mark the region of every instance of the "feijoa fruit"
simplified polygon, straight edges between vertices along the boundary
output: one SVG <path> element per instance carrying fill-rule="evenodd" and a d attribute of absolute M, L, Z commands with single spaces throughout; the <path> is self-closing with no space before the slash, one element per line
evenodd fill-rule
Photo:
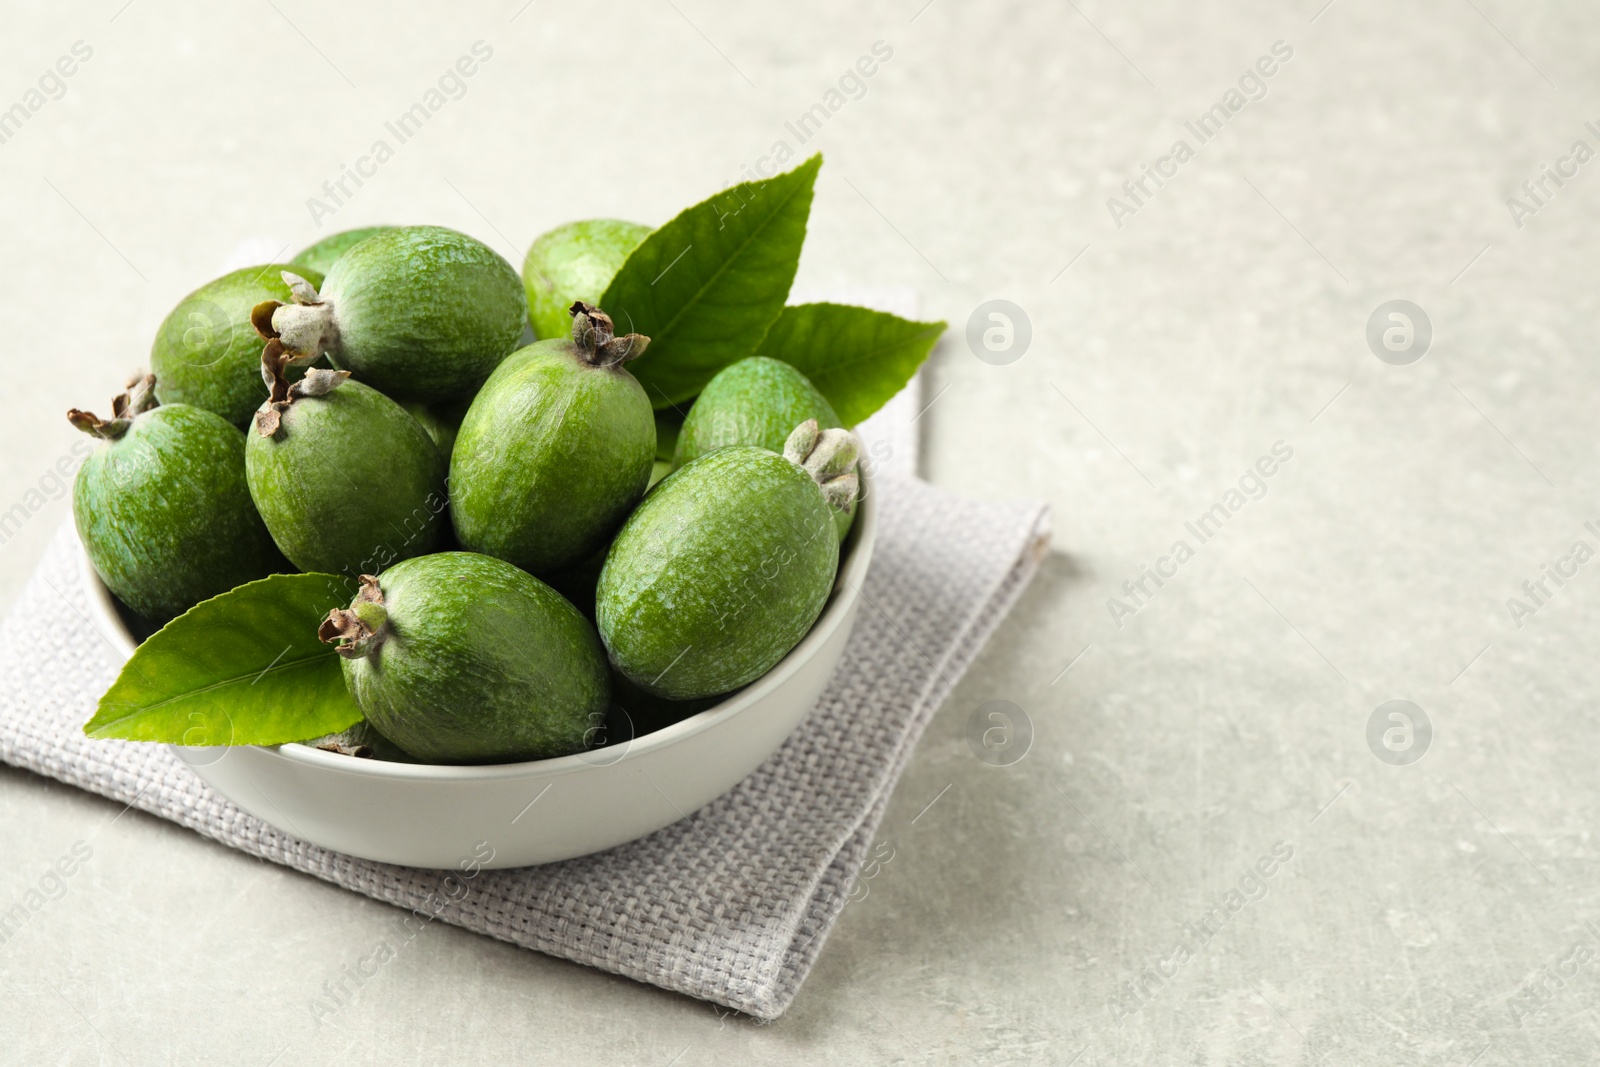
<path fill-rule="evenodd" d="M 591 625 L 555 591 L 509 563 L 475 553 L 445 552 L 406 560 L 376 576 L 362 575 L 362 586 L 350 608 L 332 611 L 318 632 L 325 641 L 337 644 L 348 689 L 368 721 L 411 756 L 428 762 L 457 763 L 507 762 L 559 756 L 583 750 L 592 732 L 604 726 L 611 687 L 603 650 Z"/>
<path fill-rule="evenodd" d="M 301 381 L 290 384 L 283 374 L 285 355 L 263 355 L 262 373 L 272 391 L 247 434 L 245 465 L 250 494 L 276 544 L 301 571 L 360 575 L 434 550 L 447 507 L 444 459 L 421 425 L 396 402 L 349 376 L 349 371 L 312 368 Z"/>
<path fill-rule="evenodd" d="M 577 564 L 603 547 L 647 487 L 655 458 L 655 422 L 648 396 L 623 364 L 642 354 L 649 340 L 638 335 L 613 336 L 611 320 L 598 307 L 575 303 L 570 337 L 538 341 L 510 356 L 477 394 L 459 429 L 450 464 L 453 526 L 461 547 L 504 559 L 534 574 L 546 574 Z"/>
<path fill-rule="evenodd" d="M 352 229 L 334 233 L 309 246 L 292 257 L 292 262 L 326 275 L 332 266 L 345 252 L 370 236 L 395 228 L 390 226 L 373 226 Z"/>
<path fill-rule="evenodd" d="M 252 309 L 264 301 L 289 300 L 291 291 L 282 276 L 285 270 L 303 275 L 313 284 L 320 283 L 323 275 L 306 265 L 273 264 L 236 270 L 210 282 L 186 296 L 166 317 L 159 328 L 151 349 L 151 369 L 157 380 L 157 399 L 163 404 L 188 404 L 208 409 L 242 428 L 265 397 L 258 368 L 263 343 L 251 323 Z"/>
<path fill-rule="evenodd" d="M 721 370 L 706 386 L 692 406 L 678 436 L 673 462 L 680 466 L 719 447 L 735 444 L 756 445 L 778 453 L 795 427 L 807 420 L 816 420 L 822 429 L 842 426 L 831 404 L 798 369 L 780 360 L 757 356 L 743 359 Z"/>
<path fill-rule="evenodd" d="M 529 248 L 522 270 L 531 323 L 537 338 L 563 338 L 571 326 L 566 312 L 575 301 L 597 304 L 613 277 L 634 249 L 653 231 L 651 227 L 615 219 L 595 219 L 568 223 L 539 236 Z"/>
<path fill-rule="evenodd" d="M 612 664 L 641 690 L 670 699 L 694 699 L 729 692 L 764 675 L 805 636 L 823 609 L 833 585 L 840 551 L 835 517 L 841 496 L 855 491 L 853 474 L 829 477 L 826 489 L 807 467 L 757 445 L 731 445 L 693 460 L 657 485 L 624 524 L 611 546 L 596 590 L 596 620 Z M 851 450 L 847 430 L 818 431 L 814 423 L 797 429 L 811 434 L 809 453 L 825 450 L 834 460 Z"/>
<path fill-rule="evenodd" d="M 250 497 L 245 475 L 245 435 L 214 412 L 185 403 L 155 406 L 154 381 L 148 376 L 135 381 L 114 403 L 109 421 L 75 408 L 67 413 L 72 425 L 106 442 L 81 467 L 74 482 L 73 509 L 76 527 L 93 566 L 108 588 L 134 611 L 154 622 L 165 622 L 198 602 L 290 567 L 277 550 Z"/>
<path fill-rule="evenodd" d="M 294 302 L 264 301 L 252 311 L 252 320 L 258 333 L 287 352 L 293 365 L 309 363 L 324 355 L 362 381 L 392 397 L 442 403 L 470 396 L 517 343 L 527 309 L 521 282 L 512 266 L 486 245 L 457 231 L 435 226 L 407 226 L 382 230 L 353 246 L 337 259 L 320 288 L 286 273 Z"/>

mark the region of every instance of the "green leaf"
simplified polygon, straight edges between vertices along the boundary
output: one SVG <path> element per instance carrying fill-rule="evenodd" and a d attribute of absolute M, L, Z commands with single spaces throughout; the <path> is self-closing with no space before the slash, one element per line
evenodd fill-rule
<path fill-rule="evenodd" d="M 363 717 L 347 691 L 335 649 L 317 639 L 318 624 L 331 608 L 346 606 L 355 592 L 348 580 L 325 574 L 271 575 L 200 603 L 167 624 L 137 648 L 83 730 L 88 736 L 187 745 L 270 745 L 313 738 L 345 729 Z"/>
<path fill-rule="evenodd" d="M 797 268 L 821 157 L 817 155 L 792 171 L 761 181 L 741 183 L 689 208 L 651 234 L 630 255 L 606 289 L 599 305 L 614 319 L 619 333 L 638 332 L 650 338 L 649 350 L 628 368 L 643 384 L 657 409 L 688 402 L 721 368 L 755 353 L 758 343 L 781 312 Z"/>
<path fill-rule="evenodd" d="M 905 386 L 947 326 L 944 322 L 920 322 L 865 308 L 829 303 L 815 303 L 786 307 L 759 346 L 759 354 L 786 362 L 803 372 L 831 404 L 847 427 L 853 427 L 869 416 Z"/>

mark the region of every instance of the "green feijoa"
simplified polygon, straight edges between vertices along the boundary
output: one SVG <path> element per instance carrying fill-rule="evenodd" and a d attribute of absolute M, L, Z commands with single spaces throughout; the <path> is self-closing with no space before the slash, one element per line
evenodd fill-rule
<path fill-rule="evenodd" d="M 288 353 L 292 364 L 311 363 L 324 354 L 355 377 L 392 397 L 444 404 L 471 395 L 518 342 L 527 309 L 522 285 L 513 267 L 485 244 L 456 231 L 433 225 L 388 228 L 353 246 L 338 258 L 320 288 L 286 273 L 294 303 L 269 300 L 254 307 L 251 318 L 258 333 Z"/>
<path fill-rule="evenodd" d="M 217 414 L 192 405 L 176 404 L 154 407 L 154 379 L 148 375 L 115 400 L 109 421 L 73 408 L 67 415 L 74 426 L 104 440 L 107 446 L 92 453 L 77 474 L 72 496 L 76 527 L 93 566 L 108 588 L 134 611 L 155 622 L 164 622 L 201 601 L 274 572 L 289 570 L 252 503 L 245 480 L 245 434 Z"/>
<path fill-rule="evenodd" d="M 559 756 L 583 750 L 590 734 L 604 723 L 609 702 L 610 681 L 603 650 L 591 625 L 553 589 L 507 562 L 470 552 L 447 552 L 410 559 L 388 569 L 378 577 L 362 576 L 362 587 L 350 608 L 332 611 L 319 632 L 324 640 L 338 644 L 348 689 L 368 721 L 411 756 L 431 763 L 507 762 Z"/>
<path fill-rule="evenodd" d="M 780 453 L 794 427 L 812 418 L 824 429 L 842 426 L 831 405 L 802 373 L 785 362 L 760 356 L 743 359 L 721 370 L 705 387 L 690 410 L 677 439 L 674 463 L 680 466 L 719 447 L 734 444 L 756 445 Z"/>
<path fill-rule="evenodd" d="M 371 236 L 395 228 L 391 226 L 372 226 L 336 232 L 311 245 L 292 257 L 294 263 L 326 275 L 334 263 L 348 250 Z"/>
<path fill-rule="evenodd" d="M 501 558 L 535 574 L 547 574 L 576 564 L 603 547 L 647 487 L 654 462 L 655 424 L 648 396 L 623 364 L 643 353 L 649 340 L 638 335 L 613 336 L 611 320 L 598 308 L 576 302 L 570 338 L 538 341 L 509 357 L 477 394 L 460 428 L 450 462 L 451 510 L 455 532 L 462 548 Z"/>
<path fill-rule="evenodd" d="M 608 285 L 633 250 L 653 231 L 651 227 L 615 219 L 592 219 L 565 224 L 539 236 L 529 248 L 522 271 L 531 324 L 538 338 L 562 338 L 570 329 L 568 310 L 574 302 L 597 303 Z"/>
<path fill-rule="evenodd" d="M 820 485 L 806 468 L 767 449 L 735 444 L 703 456 L 671 474 L 650 493 L 621 529 L 611 546 L 596 591 L 596 620 L 612 664 L 643 691 L 681 701 L 727 693 L 764 675 L 804 637 L 821 612 L 832 586 L 840 553 L 835 521 L 836 496 L 855 490 L 853 473 Z M 824 431 L 850 438 L 845 430 Z"/>
<path fill-rule="evenodd" d="M 189 294 L 167 315 L 158 330 L 152 346 L 150 364 L 157 381 L 157 399 L 163 404 L 191 404 L 213 412 L 242 428 L 265 397 L 258 369 L 263 343 L 251 323 L 252 309 L 264 301 L 288 300 L 291 290 L 282 277 L 284 271 L 297 272 L 319 285 L 323 277 L 316 269 L 302 265 L 272 264 L 236 270 L 210 282 Z"/>
<path fill-rule="evenodd" d="M 280 550 L 302 571 L 357 575 L 380 570 L 391 563 L 430 552 L 436 545 L 446 509 L 445 461 L 421 425 L 396 402 L 350 377 L 346 370 L 311 369 L 302 380 L 291 385 L 283 375 L 284 354 L 263 356 L 263 374 L 271 383 L 271 396 L 258 412 L 244 451 L 249 492 Z"/>

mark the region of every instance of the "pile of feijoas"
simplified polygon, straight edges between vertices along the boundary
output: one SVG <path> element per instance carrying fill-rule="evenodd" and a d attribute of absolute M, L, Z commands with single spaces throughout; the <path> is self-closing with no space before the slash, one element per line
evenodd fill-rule
<path fill-rule="evenodd" d="M 731 187 L 657 228 L 607 218 L 568 223 L 533 240 L 520 271 L 484 242 L 440 225 L 373 226 L 328 236 L 286 261 L 233 271 L 183 296 L 157 331 L 147 365 L 101 415 L 73 408 L 68 420 L 101 443 L 77 474 L 72 509 L 87 557 L 142 642 L 85 727 L 89 736 L 207 746 L 310 741 L 346 754 L 437 763 L 497 763 L 571 755 L 685 717 L 762 677 L 803 639 L 829 600 L 862 488 L 855 425 L 906 384 L 944 327 L 841 304 L 788 305 L 821 157 L 774 178 Z"/>

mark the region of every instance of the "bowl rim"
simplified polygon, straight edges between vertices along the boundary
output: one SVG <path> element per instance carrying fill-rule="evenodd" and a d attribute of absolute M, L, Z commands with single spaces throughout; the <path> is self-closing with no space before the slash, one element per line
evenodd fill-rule
<path fill-rule="evenodd" d="M 804 638 L 764 675 L 728 699 L 663 728 L 630 740 L 615 759 L 597 763 L 589 753 L 501 764 L 461 765 L 393 762 L 375 759 L 360 759 L 297 742 L 271 746 L 240 746 L 271 752 L 291 762 L 324 771 L 359 777 L 423 781 L 478 781 L 554 777 L 623 764 L 712 730 L 760 703 L 800 669 L 848 618 L 861 592 L 877 539 L 878 505 L 865 462 L 858 469 L 860 492 L 855 520 L 845 543 L 830 599 Z M 119 617 L 111 593 L 96 574 L 80 544 L 80 554 L 86 585 L 101 614 L 114 624 L 117 644 L 130 655 L 137 646 Z"/>

